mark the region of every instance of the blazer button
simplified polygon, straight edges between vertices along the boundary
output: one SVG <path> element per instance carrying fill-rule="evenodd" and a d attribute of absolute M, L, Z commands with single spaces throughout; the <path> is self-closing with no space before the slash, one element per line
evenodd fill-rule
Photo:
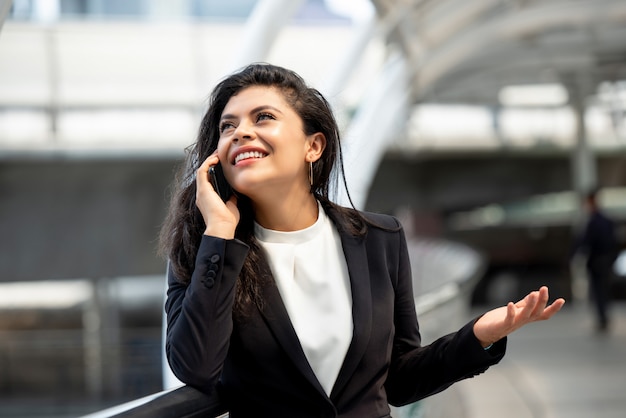
<path fill-rule="evenodd" d="M 211 270 L 207 272 L 207 278 L 214 279 L 216 276 L 216 272 L 213 270 Z"/>
<path fill-rule="evenodd" d="M 217 254 L 215 254 L 211 256 L 210 260 L 212 263 L 216 263 L 220 260 L 220 256 Z"/>
<path fill-rule="evenodd" d="M 207 288 L 212 288 L 214 286 L 215 282 L 214 278 L 208 276 L 204 282 L 204 283 Z"/>

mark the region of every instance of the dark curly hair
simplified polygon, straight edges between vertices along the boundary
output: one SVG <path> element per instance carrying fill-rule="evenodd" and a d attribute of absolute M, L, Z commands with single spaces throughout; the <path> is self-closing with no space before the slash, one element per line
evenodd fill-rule
<path fill-rule="evenodd" d="M 281 92 L 287 102 L 302 119 L 305 134 L 322 133 L 326 139 L 326 146 L 319 160 L 314 163 L 311 191 L 326 209 L 332 208 L 346 220 L 344 227 L 353 235 L 361 235 L 366 233 L 366 220 L 353 208 L 345 208 L 332 203 L 329 197 L 329 190 L 337 191 L 340 176 L 347 191 L 343 169 L 339 130 L 330 105 L 320 92 L 310 86 L 295 72 L 278 66 L 267 64 L 252 64 L 229 76 L 217 84 L 210 97 L 208 109 L 202 120 L 196 142 L 187 151 L 186 159 L 177 176 L 168 214 L 160 234 L 160 253 L 169 260 L 170 267 L 178 280 L 188 284 L 194 268 L 196 255 L 205 227 L 203 218 L 195 202 L 196 186 L 194 176 L 201 163 L 216 150 L 219 138 L 219 123 L 223 110 L 232 96 L 249 87 L 256 86 L 265 86 L 274 88 Z M 262 268 L 268 264 L 259 262 L 264 256 L 254 236 L 254 214 L 250 200 L 245 196 L 238 194 L 238 206 L 241 217 L 234 236 L 249 245 L 250 249 L 239 277 L 235 299 L 235 311 L 240 313 L 251 302 L 261 307 L 260 289 L 271 275 Z"/>

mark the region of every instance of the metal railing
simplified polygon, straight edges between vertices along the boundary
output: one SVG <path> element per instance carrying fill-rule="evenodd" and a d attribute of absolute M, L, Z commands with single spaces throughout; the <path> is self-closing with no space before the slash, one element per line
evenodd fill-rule
<path fill-rule="evenodd" d="M 184 386 L 167 390 L 98 412 L 86 416 L 83 418 L 103 418 L 108 417 L 131 418 L 147 418 L 186 417 L 184 418 L 217 417 L 224 418 L 228 416 L 223 409 L 222 404 L 217 400 L 189 386 Z"/>

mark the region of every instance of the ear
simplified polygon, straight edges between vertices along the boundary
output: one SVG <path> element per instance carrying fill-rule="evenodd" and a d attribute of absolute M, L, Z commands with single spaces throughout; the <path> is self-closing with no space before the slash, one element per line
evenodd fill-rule
<path fill-rule="evenodd" d="M 326 146 L 326 139 L 324 135 L 320 132 L 307 136 L 307 145 L 306 158 L 305 158 L 307 162 L 314 162 L 318 160 L 321 156 Z"/>

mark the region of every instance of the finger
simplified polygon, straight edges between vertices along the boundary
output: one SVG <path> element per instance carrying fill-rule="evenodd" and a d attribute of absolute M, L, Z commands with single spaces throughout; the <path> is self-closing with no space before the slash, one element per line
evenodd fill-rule
<path fill-rule="evenodd" d="M 539 296 L 537 291 L 533 291 L 528 294 L 525 298 L 525 304 L 519 316 L 526 321 L 530 319 L 535 310 Z"/>
<path fill-rule="evenodd" d="M 219 162 L 219 158 L 217 155 L 217 151 L 216 151 L 204 160 L 204 161 L 199 168 L 199 170 L 201 170 L 205 172 L 208 172 L 209 167 L 214 165 L 218 163 Z"/>
<path fill-rule="evenodd" d="M 516 306 L 514 303 L 510 302 L 507 305 L 507 314 L 504 321 L 506 326 L 508 327 L 512 325 L 514 323 L 516 315 Z"/>
<path fill-rule="evenodd" d="M 529 305 L 529 303 L 534 303 L 533 296 L 532 296 L 534 292 L 530 292 L 522 299 L 516 303 L 515 302 L 515 306 L 521 309 L 523 309 Z"/>
<path fill-rule="evenodd" d="M 546 307 L 540 317 L 541 320 L 546 320 L 550 318 L 555 314 L 562 308 L 566 301 L 562 298 L 558 298 L 560 299 L 555 300 L 552 304 Z"/>
<path fill-rule="evenodd" d="M 547 286 L 542 286 L 537 293 L 537 302 L 535 307 L 532 312 L 531 317 L 535 318 L 539 318 L 543 313 L 545 309 L 548 302 L 549 296 L 549 292 Z"/>
<path fill-rule="evenodd" d="M 207 183 L 209 178 L 208 171 L 211 166 L 217 164 L 219 161 L 219 159 L 216 152 L 205 159 L 198 169 L 196 173 L 196 182 L 198 187 Z"/>

